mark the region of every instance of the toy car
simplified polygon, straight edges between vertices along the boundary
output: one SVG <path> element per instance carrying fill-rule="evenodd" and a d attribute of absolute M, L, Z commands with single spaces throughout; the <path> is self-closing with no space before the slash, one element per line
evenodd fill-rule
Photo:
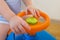
<path fill-rule="evenodd" d="M 48 15 L 44 12 L 39 10 L 39 12 L 42 18 L 43 17 L 45 21 L 46 22 L 41 23 L 40 21 L 36 21 L 39 19 L 36 20 L 35 18 L 31 18 L 35 20 L 35 22 L 38 22 L 35 24 L 33 23 L 31 24 L 29 24 L 31 29 L 32 30 L 27 30 L 25 27 L 25 30 L 29 33 L 27 34 L 33 35 L 37 32 L 41 31 L 48 27 L 49 23 L 50 25 L 50 20 Z M 22 17 L 26 15 L 25 11 L 23 11 L 19 13 L 18 12 L 17 16 Z M 13 31 L 9 30 L 8 34 L 9 34 Z M 28 12 L 28 16 L 29 15 L 32 13 Z M 30 23 L 27 19 L 26 21 Z M 32 24 L 34 24 L 34 25 L 32 25 Z M 28 17 L 28 19 L 29 19 L 29 18 Z M 31 21 L 32 21 L 32 20 L 31 19 Z"/>

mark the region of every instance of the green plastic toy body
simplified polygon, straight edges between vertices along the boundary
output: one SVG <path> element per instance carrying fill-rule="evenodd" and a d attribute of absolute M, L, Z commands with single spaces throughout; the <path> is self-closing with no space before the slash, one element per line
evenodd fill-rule
<path fill-rule="evenodd" d="M 30 18 L 26 18 L 26 22 L 30 24 L 35 24 L 39 21 L 34 17 L 28 17 Z"/>

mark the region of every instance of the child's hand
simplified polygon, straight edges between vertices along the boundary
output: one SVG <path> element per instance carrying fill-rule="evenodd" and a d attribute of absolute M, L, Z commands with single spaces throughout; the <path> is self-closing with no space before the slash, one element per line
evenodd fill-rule
<path fill-rule="evenodd" d="M 28 24 L 20 17 L 16 16 L 14 16 L 14 18 L 13 16 L 9 22 L 10 22 L 10 27 L 13 32 L 17 34 L 20 34 L 27 33 L 23 27 L 24 27 L 28 30 L 30 30 L 30 28 Z"/>
<path fill-rule="evenodd" d="M 39 13 L 38 9 L 34 8 L 31 4 L 31 6 L 28 6 L 27 9 L 26 14 L 28 10 L 29 11 L 33 14 L 31 15 L 35 16 L 36 18 L 40 17 L 40 13 Z"/>

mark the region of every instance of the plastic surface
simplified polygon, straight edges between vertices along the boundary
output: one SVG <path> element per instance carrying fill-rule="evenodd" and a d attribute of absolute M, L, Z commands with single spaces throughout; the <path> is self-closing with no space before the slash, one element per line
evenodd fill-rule
<path fill-rule="evenodd" d="M 7 38 L 6 40 L 56 40 L 56 38 L 51 35 L 47 32 L 43 30 L 43 31 L 38 32 L 33 36 L 27 35 L 29 34 L 24 34 L 15 36 L 13 32 L 11 33 L 10 34 Z"/>
<path fill-rule="evenodd" d="M 30 17 L 25 19 L 28 24 L 36 25 L 35 24 L 39 21 L 34 17 Z"/>
<path fill-rule="evenodd" d="M 43 17 L 45 21 L 45 22 L 42 23 L 39 21 L 34 25 L 29 24 L 31 29 L 30 31 L 25 28 L 26 31 L 31 35 L 35 35 L 35 33 L 45 29 L 46 28 L 47 28 L 50 23 L 50 20 L 48 15 L 46 15 L 46 13 L 42 11 L 39 11 L 42 18 Z M 16 15 L 19 16 L 21 17 L 26 15 L 27 14 L 23 11 L 24 12 L 20 12 L 20 13 Z M 32 13 L 28 12 L 28 16 L 29 15 Z M 9 34 L 11 31 L 11 30 L 7 33 Z"/>

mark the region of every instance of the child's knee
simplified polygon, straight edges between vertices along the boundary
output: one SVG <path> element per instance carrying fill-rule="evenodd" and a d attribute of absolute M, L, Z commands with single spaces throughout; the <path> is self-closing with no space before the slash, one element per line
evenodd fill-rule
<path fill-rule="evenodd" d="M 9 25 L 7 24 L 0 23 L 0 32 L 4 31 L 2 32 L 8 32 L 9 28 Z"/>
<path fill-rule="evenodd" d="M 3 33 L 8 32 L 9 28 L 9 24 L 7 20 L 5 18 L 4 20 L 4 16 L 3 18 L 1 14 L 0 16 L 0 32 Z"/>
<path fill-rule="evenodd" d="M 1 40 L 5 40 L 7 36 L 7 32 L 9 31 L 9 25 L 1 23 L 0 24 L 0 38 Z"/>

